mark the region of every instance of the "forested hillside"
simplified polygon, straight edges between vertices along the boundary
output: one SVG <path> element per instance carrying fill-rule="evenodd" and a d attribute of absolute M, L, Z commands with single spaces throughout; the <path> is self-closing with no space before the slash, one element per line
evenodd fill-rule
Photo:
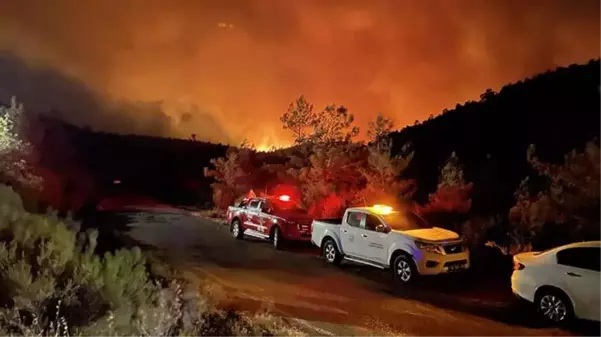
<path fill-rule="evenodd" d="M 574 65 L 541 74 L 529 79 L 505 86 L 498 92 L 488 90 L 482 94 L 479 101 L 467 102 L 419 124 L 407 127 L 390 135 L 394 144 L 393 152 L 398 153 L 402 145 L 410 143 L 415 157 L 405 172 L 405 177 L 417 179 L 419 189 L 415 196 L 420 202 L 425 202 L 428 194 L 436 188 L 440 168 L 454 150 L 464 169 L 466 180 L 473 182 L 472 201 L 472 210 L 478 213 L 491 214 L 506 210 L 514 203 L 513 194 L 523 178 L 536 173 L 528 163 L 526 153 L 530 144 L 536 145 L 537 155 L 542 159 L 557 163 L 562 161 L 565 154 L 576 148 L 582 150 L 586 142 L 599 136 L 600 124 L 600 62 L 596 60 L 584 65 Z"/>

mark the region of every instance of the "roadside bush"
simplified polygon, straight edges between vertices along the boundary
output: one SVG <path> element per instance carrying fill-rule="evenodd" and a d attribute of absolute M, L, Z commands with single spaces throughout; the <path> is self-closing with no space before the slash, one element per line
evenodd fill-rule
<path fill-rule="evenodd" d="M 285 325 L 272 316 L 266 323 L 263 315 L 254 316 L 217 310 L 211 300 L 194 288 L 184 293 L 184 282 L 151 274 L 148 261 L 139 248 L 122 249 L 99 256 L 95 253 L 98 235 L 98 231 L 77 232 L 79 225 L 59 219 L 55 213 L 46 215 L 31 214 L 24 211 L 18 195 L 8 187 L 0 186 L 0 307 L 0 333 L 4 335 L 40 336 L 45 335 L 65 336 L 70 335 L 132 335 L 155 336 L 190 335 L 212 335 L 216 332 L 224 332 L 228 335 L 271 335 L 285 330 Z"/>

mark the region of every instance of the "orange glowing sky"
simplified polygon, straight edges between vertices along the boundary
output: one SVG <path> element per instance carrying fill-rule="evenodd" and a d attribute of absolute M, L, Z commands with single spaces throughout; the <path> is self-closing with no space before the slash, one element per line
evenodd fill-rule
<path fill-rule="evenodd" d="M 52 0 L 4 0 L 0 17 L 0 99 L 14 93 L 33 110 L 59 108 L 68 121 L 111 131 L 182 137 L 195 133 L 198 139 L 234 143 L 246 138 L 260 146 L 287 144 L 291 137 L 280 127 L 279 118 L 292 100 L 303 94 L 318 107 L 331 103 L 342 104 L 355 114 L 358 125 L 364 128 L 379 111 L 392 116 L 398 128 L 479 96 L 486 88 L 498 89 L 503 85 L 560 65 L 585 62 L 599 56 L 599 0 L 530 0 L 247 0 Z M 24 62 L 16 68 L 14 62 Z"/>

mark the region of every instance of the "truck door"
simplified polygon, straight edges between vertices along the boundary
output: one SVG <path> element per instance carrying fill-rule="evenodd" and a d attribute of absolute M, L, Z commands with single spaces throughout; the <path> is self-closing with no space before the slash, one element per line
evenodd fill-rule
<path fill-rule="evenodd" d="M 246 218 L 244 222 L 245 229 L 249 229 L 254 231 L 258 231 L 259 222 L 258 218 L 259 218 L 261 200 L 254 199 L 250 201 L 250 202 L 245 213 L 246 214 Z"/>
<path fill-rule="evenodd" d="M 364 225 L 362 229 L 361 236 L 362 242 L 361 249 L 369 260 L 383 264 L 387 264 L 387 252 L 388 250 L 386 236 L 388 234 L 376 231 L 376 227 L 379 225 L 383 225 L 382 221 L 376 216 L 372 214 L 366 214 Z"/>
<path fill-rule="evenodd" d="M 348 211 L 341 225 L 341 231 L 340 231 L 342 247 L 344 254 L 357 257 L 364 257 L 360 254 L 361 250 L 360 248 L 361 242 L 360 227 L 365 217 L 365 213 L 353 211 Z"/>
<path fill-rule="evenodd" d="M 258 210 L 256 221 L 257 225 L 257 231 L 265 235 L 269 235 L 270 224 L 271 216 L 267 213 L 266 213 L 269 208 L 270 210 L 271 205 L 269 205 L 269 202 L 264 200 L 263 202 L 262 200 Z"/>

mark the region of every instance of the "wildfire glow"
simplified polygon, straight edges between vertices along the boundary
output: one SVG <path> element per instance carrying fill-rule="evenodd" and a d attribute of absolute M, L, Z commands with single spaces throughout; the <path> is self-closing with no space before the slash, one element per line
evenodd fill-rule
<path fill-rule="evenodd" d="M 317 112 L 329 104 L 344 105 L 354 114 L 356 126 L 362 128 L 358 140 L 366 140 L 366 126 L 381 112 L 395 120 L 395 128 L 401 128 L 469 100 L 477 100 L 486 87 L 497 90 L 504 85 L 561 65 L 586 62 L 599 56 L 599 1 L 578 1 L 575 7 L 562 0 L 514 1 L 409 1 L 391 0 L 369 1 L 207 1 L 189 0 L 167 1 L 133 1 L 93 0 L 82 1 L 64 0 L 44 1 L 3 1 L 0 13 L 0 68 L 2 95 L 16 93 L 30 111 L 58 110 L 66 121 L 98 130 L 188 139 L 193 132 L 199 140 L 235 145 L 244 138 L 257 145 L 259 152 L 292 143 L 292 134 L 283 129 L 279 119 L 292 101 L 304 94 Z"/>
<path fill-rule="evenodd" d="M 269 152 L 288 147 L 290 145 L 284 145 L 283 143 L 275 142 L 271 141 L 265 141 L 256 146 L 255 149 L 258 152 Z"/>
<path fill-rule="evenodd" d="M 269 152 L 271 150 L 271 146 L 265 145 L 267 144 L 263 144 L 256 147 L 256 149 L 257 152 Z"/>

